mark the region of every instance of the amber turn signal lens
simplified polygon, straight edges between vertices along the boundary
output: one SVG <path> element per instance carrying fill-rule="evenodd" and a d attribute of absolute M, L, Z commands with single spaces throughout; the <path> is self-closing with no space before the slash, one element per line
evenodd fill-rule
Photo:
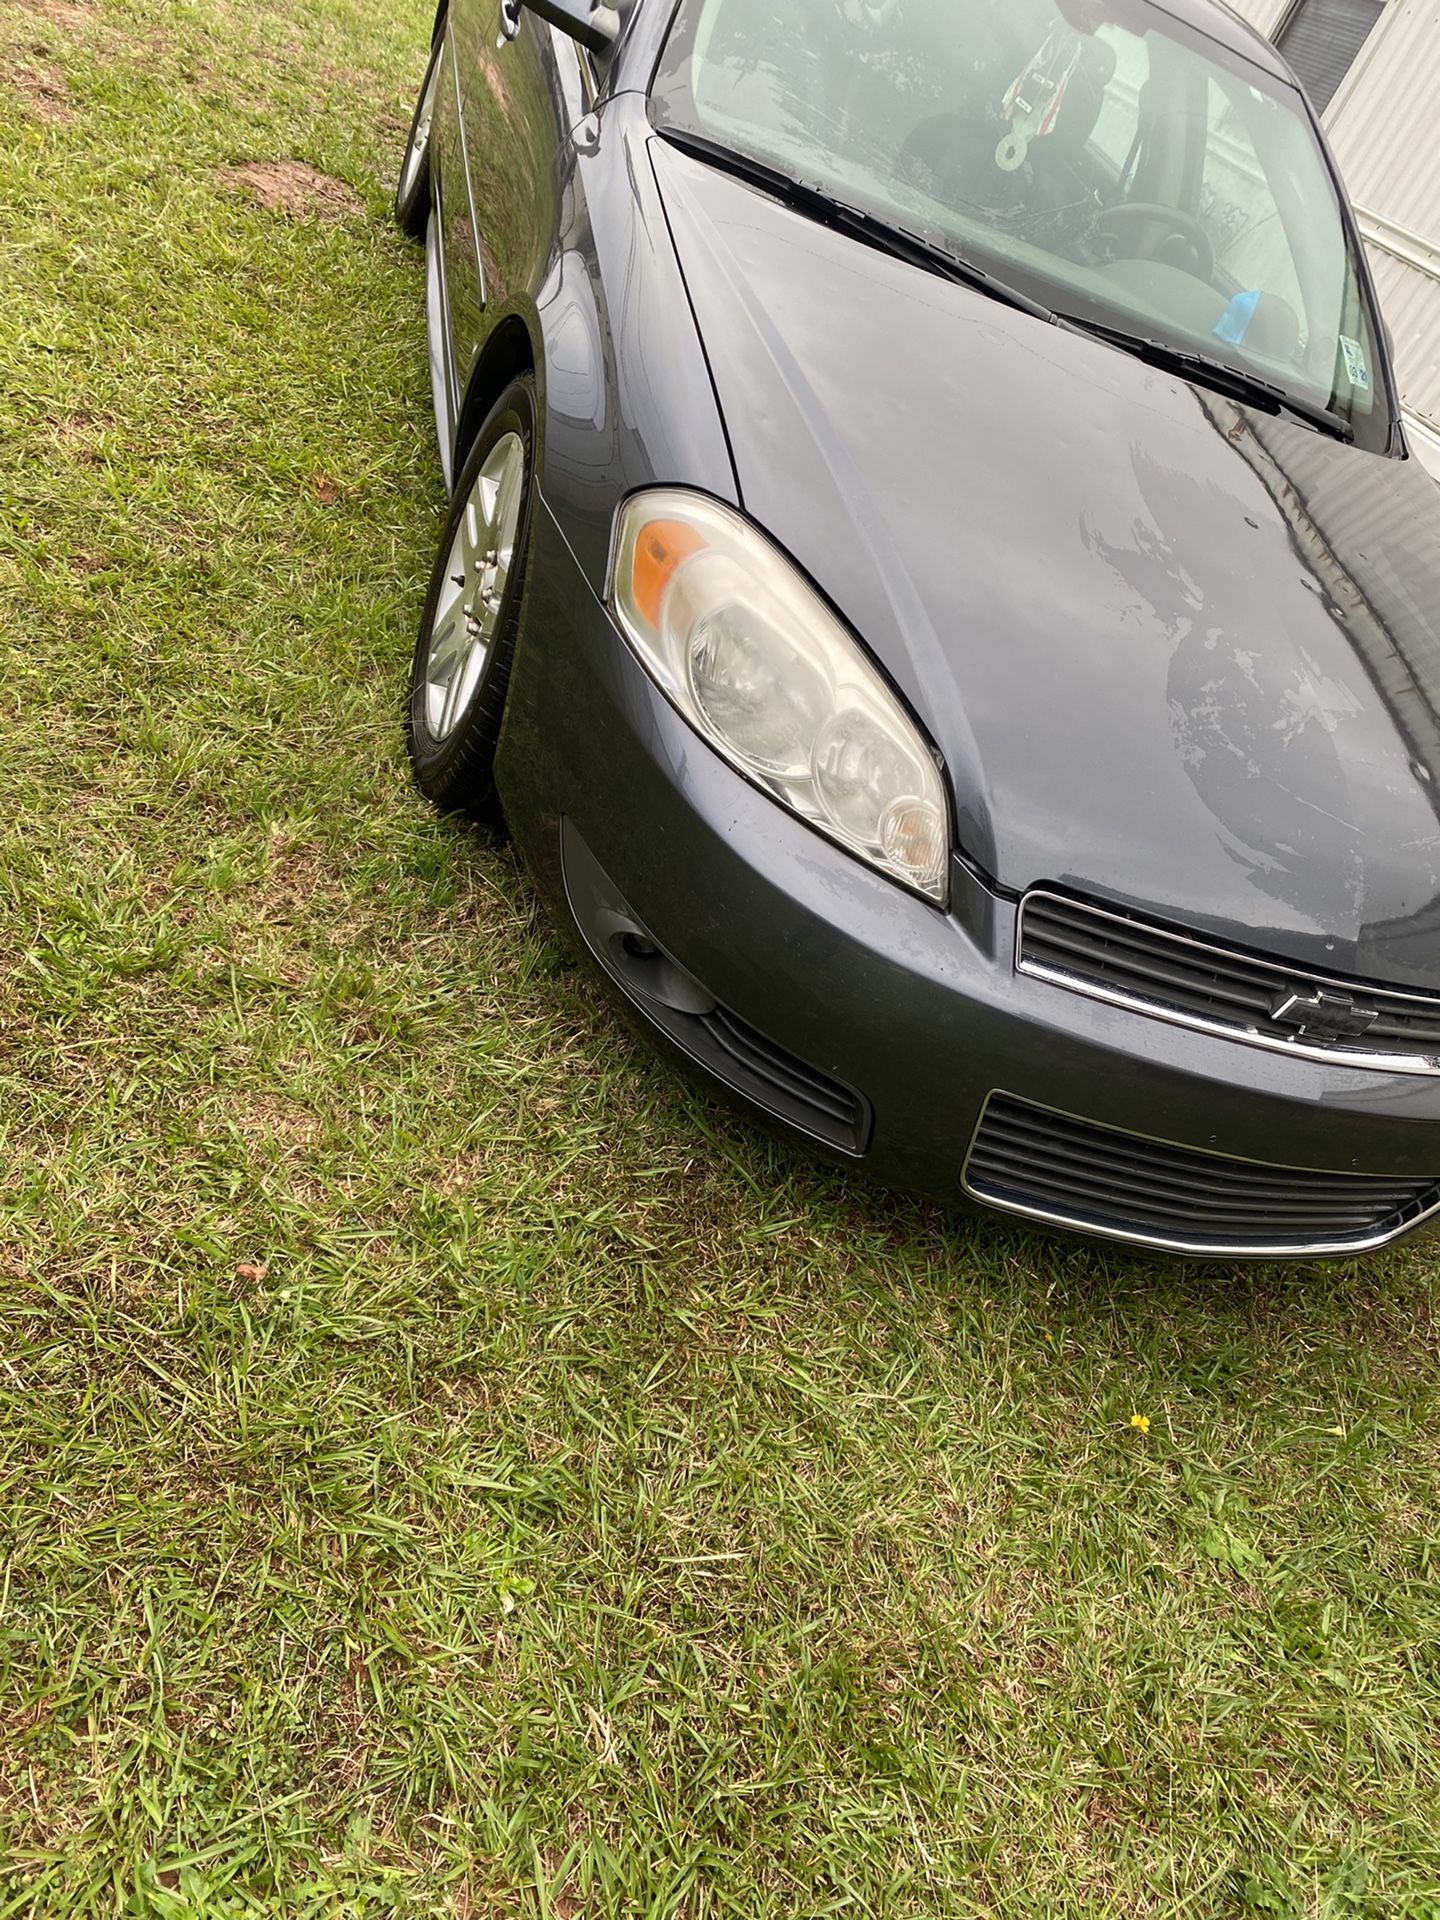
<path fill-rule="evenodd" d="M 652 627 L 658 628 L 665 589 L 681 563 L 704 546 L 704 540 L 694 528 L 675 520 L 656 519 L 644 525 L 636 538 L 632 567 L 631 598 L 636 609 Z"/>

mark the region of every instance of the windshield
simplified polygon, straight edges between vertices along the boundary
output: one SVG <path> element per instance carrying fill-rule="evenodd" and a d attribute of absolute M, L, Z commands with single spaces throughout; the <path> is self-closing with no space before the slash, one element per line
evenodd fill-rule
<path fill-rule="evenodd" d="M 1297 90 L 1142 0 L 791 0 L 694 0 L 682 7 L 652 95 L 655 123 L 717 141 L 956 250 L 1055 309 L 1221 360 L 1340 415 L 1371 448 L 1388 443 L 1389 411 L 1382 357 L 1331 173 Z"/>

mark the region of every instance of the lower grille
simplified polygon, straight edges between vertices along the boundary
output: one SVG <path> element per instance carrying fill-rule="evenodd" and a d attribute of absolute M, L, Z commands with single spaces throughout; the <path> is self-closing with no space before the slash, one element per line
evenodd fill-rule
<path fill-rule="evenodd" d="M 1341 1253 L 1368 1250 L 1392 1239 L 1440 1206 L 1440 1181 L 1333 1173 L 1266 1165 L 1144 1138 L 1045 1109 L 1003 1093 L 992 1093 L 987 1102 L 961 1177 L 968 1193 L 990 1204 L 1032 1217 L 1166 1250 L 1227 1256 Z"/>

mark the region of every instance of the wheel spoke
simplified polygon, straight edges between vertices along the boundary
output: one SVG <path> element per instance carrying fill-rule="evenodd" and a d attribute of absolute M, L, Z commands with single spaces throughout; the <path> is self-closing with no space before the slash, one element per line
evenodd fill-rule
<path fill-rule="evenodd" d="M 461 560 L 465 577 L 465 590 L 474 591 L 488 546 L 488 532 L 474 494 L 466 504 L 461 520 L 460 533 Z"/>
<path fill-rule="evenodd" d="M 468 645 L 448 685 L 440 721 L 439 738 L 448 737 L 468 705 L 474 685 L 483 666 L 486 649 L 483 643 L 472 636 L 467 636 Z"/>
<path fill-rule="evenodd" d="M 525 463 L 523 446 L 517 436 L 511 436 L 506 445 L 506 458 L 498 481 L 494 546 L 496 561 L 497 592 L 502 592 L 512 563 L 523 497 Z"/>
<path fill-rule="evenodd" d="M 495 549 L 502 573 L 508 569 L 512 556 L 519 514 L 520 482 L 520 466 L 518 461 L 507 466 L 501 480 L 497 505 Z"/>
<path fill-rule="evenodd" d="M 429 676 L 434 683 L 448 686 L 469 644 L 467 617 L 457 595 L 448 612 L 443 615 L 433 631 L 430 645 Z"/>
<path fill-rule="evenodd" d="M 449 608 L 440 614 L 432 631 L 426 670 L 426 718 L 435 737 L 442 737 L 446 729 L 445 716 L 450 707 L 452 691 L 460 677 L 466 654 L 473 640 L 458 591 L 452 598 Z"/>

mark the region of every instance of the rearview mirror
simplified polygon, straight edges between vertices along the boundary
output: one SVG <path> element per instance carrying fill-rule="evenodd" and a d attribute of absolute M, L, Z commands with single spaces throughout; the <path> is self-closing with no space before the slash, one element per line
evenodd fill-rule
<path fill-rule="evenodd" d="M 588 0 L 521 0 L 526 8 L 595 54 L 604 54 L 610 51 L 618 38 L 621 24 L 618 12 L 612 7 L 601 4 L 590 4 Z"/>

